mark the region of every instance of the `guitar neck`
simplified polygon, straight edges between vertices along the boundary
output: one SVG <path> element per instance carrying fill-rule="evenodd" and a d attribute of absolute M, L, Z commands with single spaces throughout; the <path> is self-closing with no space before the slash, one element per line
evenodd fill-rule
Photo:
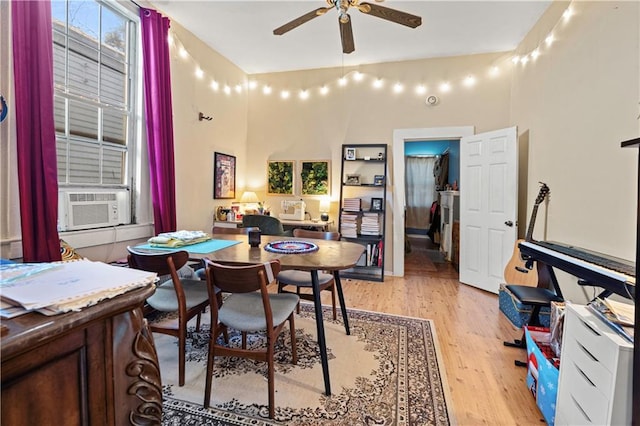
<path fill-rule="evenodd" d="M 537 214 L 539 203 L 536 203 L 533 208 L 532 213 L 532 215 L 529 224 L 525 238 L 525 241 L 531 241 Z"/>

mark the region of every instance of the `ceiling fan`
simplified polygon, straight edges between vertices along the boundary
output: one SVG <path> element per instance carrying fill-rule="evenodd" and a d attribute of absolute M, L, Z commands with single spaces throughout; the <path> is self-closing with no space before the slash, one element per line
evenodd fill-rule
<path fill-rule="evenodd" d="M 357 8 L 360 12 L 413 28 L 420 26 L 422 22 L 421 17 L 397 10 L 358 0 L 326 0 L 328 7 L 321 7 L 305 14 L 277 28 L 273 32 L 274 35 L 282 35 L 306 22 L 314 18 L 322 15 L 335 8 L 339 14 L 338 18 L 343 51 L 343 53 L 349 54 L 355 50 L 350 16 L 348 12 L 349 8 Z M 375 0 L 378 2 L 385 0 Z"/>

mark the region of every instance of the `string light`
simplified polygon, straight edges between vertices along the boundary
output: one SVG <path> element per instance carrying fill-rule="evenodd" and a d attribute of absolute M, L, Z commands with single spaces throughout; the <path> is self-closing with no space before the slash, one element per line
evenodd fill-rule
<path fill-rule="evenodd" d="M 471 75 L 468 75 L 464 80 L 463 84 L 468 87 L 471 87 L 475 85 L 476 81 L 475 77 Z"/>
<path fill-rule="evenodd" d="M 524 66 L 530 61 L 534 63 L 541 54 L 541 45 L 549 49 L 555 41 L 555 33 L 559 32 L 560 24 L 566 24 L 575 14 L 572 2 L 565 10 L 559 20 L 535 48 L 528 52 L 523 52 L 511 57 L 512 63 Z M 167 42 L 171 48 L 176 49 L 180 59 L 192 59 L 195 69 L 195 74 L 199 80 L 207 77 L 207 72 L 200 67 L 197 60 L 190 55 L 175 33 L 170 32 L 167 37 Z M 238 94 L 242 94 L 244 87 L 247 91 L 254 90 L 260 86 L 259 82 L 254 79 L 237 84 L 225 84 L 222 91 L 227 95 L 231 95 L 234 91 Z M 467 87 L 474 87 L 478 82 L 477 78 L 470 74 L 462 80 L 460 84 Z M 385 86 L 384 78 L 372 76 L 371 84 L 373 89 L 380 90 Z M 363 81 L 366 75 L 359 71 L 351 71 L 346 74 L 352 74 L 351 78 L 357 82 Z M 486 72 L 489 77 L 494 78 L 500 75 L 500 67 L 493 65 Z M 208 77 L 210 89 L 215 92 L 220 91 L 221 84 L 215 79 Z M 422 95 L 427 94 L 427 87 L 423 82 L 415 85 L 415 94 Z M 398 81 L 390 88 L 394 93 L 398 94 L 404 91 L 404 82 Z M 330 91 L 331 83 L 324 83 L 318 89 L 320 94 L 326 96 Z M 298 96 L 301 100 L 309 99 L 312 90 L 304 89 L 299 91 Z M 440 92 L 445 93 L 452 89 L 451 83 L 444 82 L 439 85 Z M 274 89 L 265 83 L 261 90 L 264 95 L 270 95 Z M 344 87 L 349 83 L 344 74 L 337 82 L 337 86 Z M 291 95 L 291 91 L 283 88 L 280 92 L 281 98 L 288 99 Z"/>

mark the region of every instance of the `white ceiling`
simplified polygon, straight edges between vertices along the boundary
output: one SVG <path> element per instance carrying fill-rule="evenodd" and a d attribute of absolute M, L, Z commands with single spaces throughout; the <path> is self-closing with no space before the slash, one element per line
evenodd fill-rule
<path fill-rule="evenodd" d="M 306 23 L 281 36 L 272 35 L 274 29 L 316 8 L 327 6 L 324 0 L 273 1 L 269 0 L 254 1 L 184 0 L 151 0 L 152 5 L 186 28 L 211 47 L 249 74 L 389 62 L 405 60 L 507 51 L 515 48 L 551 3 L 543 0 L 525 1 L 384 1 L 383 6 L 422 16 L 422 26 L 413 29 L 350 9 L 356 52 L 342 55 L 337 11 L 333 10 Z"/>

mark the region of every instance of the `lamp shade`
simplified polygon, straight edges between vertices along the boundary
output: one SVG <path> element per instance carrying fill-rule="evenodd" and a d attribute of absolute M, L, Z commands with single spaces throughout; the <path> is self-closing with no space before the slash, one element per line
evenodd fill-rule
<path fill-rule="evenodd" d="M 260 201 L 259 200 L 255 192 L 249 191 L 245 191 L 242 196 L 240 200 L 241 203 L 257 203 Z"/>
<path fill-rule="evenodd" d="M 330 209 L 330 201 L 328 198 L 324 198 L 320 200 L 319 207 L 319 211 L 322 212 L 328 212 Z"/>

